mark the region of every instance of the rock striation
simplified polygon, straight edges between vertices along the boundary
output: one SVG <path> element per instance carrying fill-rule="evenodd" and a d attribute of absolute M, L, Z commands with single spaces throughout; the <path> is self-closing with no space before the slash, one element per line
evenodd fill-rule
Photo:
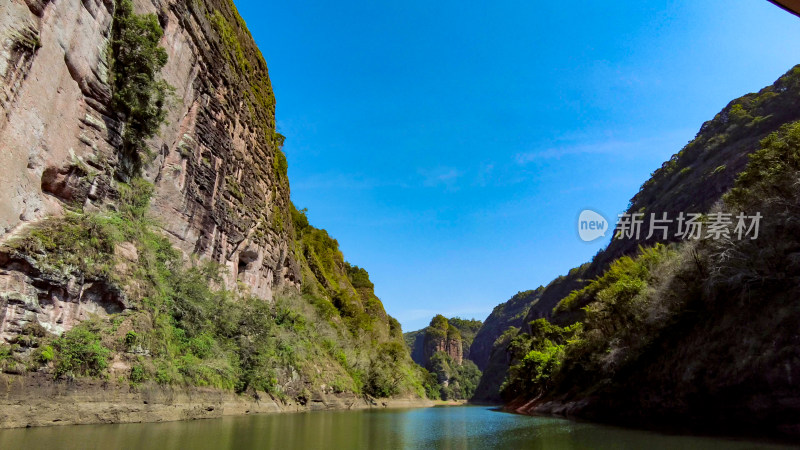
<path fill-rule="evenodd" d="M 427 407 L 435 406 L 433 401 L 413 397 L 403 398 L 372 399 L 354 394 L 316 394 L 304 404 L 297 402 L 285 402 L 271 396 L 256 398 L 239 396 L 233 393 L 207 388 L 185 388 L 177 389 L 150 383 L 133 389 L 128 385 L 106 380 L 79 379 L 67 384 L 54 382 L 49 378 L 36 373 L 23 376 L 12 376 L 0 374 L 0 382 L 4 388 L 0 402 L 0 428 L 20 428 L 105 423 L 135 423 L 209 419 L 220 418 L 224 416 L 329 410 L 352 410 Z"/>
<path fill-rule="evenodd" d="M 432 320 L 429 326 L 424 329 L 404 334 L 405 339 L 413 360 L 418 364 L 424 367 L 430 367 L 431 358 L 438 352 L 444 353 L 458 365 L 462 364 L 465 358 L 465 346 L 469 349 L 469 342 L 464 342 L 465 340 L 461 330 L 452 324 L 448 319 L 441 315 L 437 315 Z"/>
<path fill-rule="evenodd" d="M 161 76 L 174 90 L 167 107 L 167 123 L 148 144 L 156 156 L 143 175 L 156 186 L 150 214 L 184 255 L 216 261 L 228 268 L 223 280 L 229 288 L 243 283 L 253 295 L 269 300 L 277 289 L 300 286 L 301 270 L 293 255 L 290 193 L 281 136 L 275 130 L 275 102 L 265 61 L 230 0 L 181 1 L 177 0 L 134 0 L 136 13 L 155 13 L 165 33 L 161 43 L 169 58 Z M 116 194 L 112 188 L 124 124 L 111 105 L 109 45 L 115 8 L 114 0 L 53 1 L 49 0 L 10 0 L 0 3 L 0 189 L 5 195 L 0 207 L 0 244 L 12 238 L 29 224 L 61 214 L 73 204 L 91 212 L 114 202 Z M 43 326 L 58 329 L 70 328 L 72 312 L 51 318 L 43 313 L 51 300 L 63 310 L 83 310 L 97 286 L 77 280 L 44 280 L 22 261 L 4 259 L 0 276 L 0 331 L 7 338 L 19 321 L 36 314 Z"/>
<path fill-rule="evenodd" d="M 435 333 L 427 333 L 425 337 L 424 348 L 424 360 L 429 361 L 434 354 L 438 352 L 442 352 L 447 354 L 451 358 L 458 364 L 463 363 L 463 351 L 461 337 L 451 333 L 443 335 L 439 335 Z"/>

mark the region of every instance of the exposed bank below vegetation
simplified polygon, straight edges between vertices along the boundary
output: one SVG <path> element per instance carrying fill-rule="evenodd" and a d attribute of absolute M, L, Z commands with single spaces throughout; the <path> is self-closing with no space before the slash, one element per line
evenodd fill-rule
<path fill-rule="evenodd" d="M 211 388 L 165 386 L 150 382 L 132 389 L 128 384 L 87 378 L 56 382 L 49 378 L 34 374 L 22 376 L 2 374 L 0 378 L 0 428 L 15 428 L 114 423 L 141 423 L 220 418 L 224 416 L 333 410 L 343 410 L 432 407 L 443 403 L 415 397 L 377 398 L 349 393 L 331 394 L 317 394 L 303 402 L 284 400 L 268 394 L 257 397 L 250 395 L 238 395 L 233 392 Z"/>

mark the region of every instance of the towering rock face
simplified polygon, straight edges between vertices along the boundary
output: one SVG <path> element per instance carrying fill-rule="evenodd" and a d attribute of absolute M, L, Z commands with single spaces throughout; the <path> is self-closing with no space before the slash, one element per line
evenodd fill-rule
<path fill-rule="evenodd" d="M 432 320 L 430 326 L 420 330 L 404 333 L 404 339 L 414 361 L 421 366 L 428 366 L 431 358 L 436 352 L 444 352 L 460 365 L 466 360 L 475 361 L 471 352 L 472 345 L 477 333 L 484 325 L 481 321 L 473 319 L 469 320 L 456 317 L 448 319 L 438 314 Z"/>
<path fill-rule="evenodd" d="M 456 336 L 451 333 L 442 335 L 434 333 L 426 333 L 423 349 L 423 357 L 425 361 L 430 361 L 434 354 L 438 352 L 442 352 L 447 354 L 451 358 L 459 365 L 463 362 L 463 353 L 462 342 L 460 336 Z"/>
<path fill-rule="evenodd" d="M 418 364 L 424 367 L 429 367 L 431 359 L 436 353 L 441 352 L 447 354 L 457 365 L 461 365 L 468 357 L 470 345 L 477 329 L 482 325 L 480 321 L 456 318 L 448 319 L 441 315 L 437 315 L 432 320 L 429 326 L 424 329 L 404 334 L 406 344 L 411 352 L 412 359 Z"/>
<path fill-rule="evenodd" d="M 275 132 L 274 101 L 266 64 L 230 0 L 181 1 L 177 0 L 133 0 L 137 13 L 156 13 L 165 33 L 161 44 L 170 56 L 161 76 L 175 89 L 169 101 L 167 123 L 148 144 L 156 153 L 144 176 L 156 185 L 151 214 L 181 251 L 227 265 L 225 280 L 229 287 L 243 281 L 254 295 L 270 300 L 276 287 L 299 285 L 300 270 L 291 252 L 292 225 L 285 157 L 281 151 L 282 137 Z M 109 44 L 115 8 L 114 0 L 10 0 L 0 3 L 0 190 L 5 194 L 0 207 L 0 239 L 6 240 L 28 224 L 49 216 L 62 214 L 66 205 L 80 204 L 88 211 L 113 201 L 112 177 L 120 163 L 118 152 L 124 125 L 111 106 Z"/>
<path fill-rule="evenodd" d="M 470 347 L 479 328 L 484 324 L 479 320 L 454 317 L 449 319 L 437 314 L 431 321 L 429 326 L 423 329 L 403 334 L 406 344 L 411 351 L 411 358 L 418 364 L 428 370 L 438 385 L 438 395 L 443 399 L 459 399 L 466 400 L 472 398 L 481 376 L 481 372 L 471 359 Z"/>
<path fill-rule="evenodd" d="M 277 394 L 311 407 L 327 395 L 424 396 L 423 377 L 403 346 L 401 325 L 386 313 L 366 270 L 347 264 L 335 238 L 309 224 L 305 214 L 291 205 L 283 138 L 275 129 L 275 103 L 266 64 L 231 0 L 5 0 L 0 3 L 0 188 L 5 195 L 0 207 L 0 372 L 18 374 L 37 369 L 50 379 L 77 376 L 188 386 L 213 386 L 218 389 Z M 94 340 L 100 357 L 74 364 L 65 343 Z M 155 134 L 164 113 L 166 121 Z"/>

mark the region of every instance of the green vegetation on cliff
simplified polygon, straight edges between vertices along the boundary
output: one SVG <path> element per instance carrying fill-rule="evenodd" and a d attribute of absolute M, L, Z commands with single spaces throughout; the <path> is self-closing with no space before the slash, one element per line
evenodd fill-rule
<path fill-rule="evenodd" d="M 495 307 L 479 329 L 471 345 L 470 353 L 474 362 L 483 370 L 487 367 L 491 355 L 493 343 L 503 332 L 511 327 L 520 327 L 532 304 L 540 297 L 542 288 L 519 292 L 507 301 Z"/>
<path fill-rule="evenodd" d="M 146 144 L 146 140 L 154 136 L 166 118 L 165 101 L 171 88 L 165 81 L 157 79 L 160 72 L 167 62 L 167 53 L 160 45 L 160 41 L 163 36 L 163 31 L 155 14 L 141 15 L 134 14 L 132 0 L 121 0 L 116 3 L 110 48 L 110 67 L 112 91 L 112 107 L 123 119 L 122 142 L 118 172 L 121 177 L 126 180 L 139 174 L 143 165 L 152 158 L 153 153 Z"/>
<path fill-rule="evenodd" d="M 535 398 L 563 402 L 590 399 L 577 413 L 590 417 L 644 423 L 667 420 L 723 427 L 778 428 L 795 424 L 800 412 L 788 399 L 800 396 L 792 376 L 800 367 L 796 330 L 800 322 L 800 309 L 796 301 L 800 284 L 800 225 L 795 218 L 800 217 L 800 122 L 793 122 L 766 137 L 716 212 L 734 216 L 762 214 L 758 239 L 737 239 L 734 220 L 727 231 L 731 237 L 640 249 L 639 256 L 617 260 L 605 274 L 563 300 L 556 309 L 562 311 L 579 309 L 582 319 L 566 329 L 540 320 L 530 324 L 530 331 L 515 338 L 509 347 L 516 354 L 525 354 L 513 368 L 503 391 L 507 398 L 521 404 Z"/>
<path fill-rule="evenodd" d="M 74 328 L 53 342 L 53 346 L 41 357 L 40 361 L 54 360 L 54 373 L 57 378 L 67 375 L 76 376 L 76 375 L 95 376 L 102 375 L 108 367 L 109 349 L 103 345 L 91 322 L 86 325 Z"/>
<path fill-rule="evenodd" d="M 614 261 L 606 272 L 599 278 L 589 283 L 585 288 L 574 291 L 558 303 L 554 309 L 554 313 L 574 311 L 595 299 L 603 300 L 609 315 L 621 316 L 629 313 L 629 308 L 634 301 L 647 287 L 652 268 L 669 256 L 669 252 L 663 244 L 657 244 L 653 248 L 640 249 L 639 255 L 634 259 L 628 256 L 624 256 Z"/>
<path fill-rule="evenodd" d="M 560 276 L 544 287 L 540 287 L 535 290 L 518 293 L 507 302 L 496 307 L 476 336 L 471 349 L 474 360 L 479 364 L 484 363 L 483 376 L 476 391 L 475 400 L 493 402 L 501 402 L 500 389 L 511 365 L 524 355 L 511 355 L 508 348 L 511 339 L 531 321 L 543 317 L 549 317 L 553 306 L 561 299 L 572 291 L 585 285 L 584 275 L 589 265 L 588 263 L 571 270 L 564 276 Z"/>
<path fill-rule="evenodd" d="M 301 267 L 303 278 L 303 293 L 319 300 L 322 309 L 341 316 L 355 336 L 372 333 L 387 339 L 402 343 L 402 335 L 398 321 L 386 314 L 381 302 L 374 293 L 374 287 L 366 270 L 352 265 L 345 261 L 336 240 L 330 237 L 325 230 L 316 228 L 310 225 L 304 211 L 293 208 L 292 215 L 293 227 L 295 231 L 294 255 Z"/>
<path fill-rule="evenodd" d="M 120 200 L 117 209 L 96 213 L 70 212 L 65 220 L 49 219 L 11 243 L 10 257 L 26 261 L 53 280 L 79 279 L 83 283 L 103 283 L 112 294 L 124 296 L 129 304 L 125 310 L 82 323 L 58 338 L 47 333 L 34 344 L 22 342 L 35 351 L 15 357 L 32 371 L 43 367 L 57 378 L 68 376 L 106 376 L 112 355 L 130 368 L 128 378 L 133 385 L 148 381 L 164 384 L 210 386 L 242 392 L 267 392 L 280 397 L 290 396 L 306 402 L 312 390 L 324 385 L 333 392 L 349 392 L 376 396 L 425 395 L 425 373 L 413 364 L 402 341 L 398 324 L 383 313 L 373 316 L 380 304 L 375 297 L 352 297 L 351 302 L 363 300 L 368 306 L 364 309 L 338 309 L 328 298 L 286 290 L 273 302 L 247 296 L 246 292 L 224 290 L 220 267 L 212 263 L 186 262 L 145 216 L 152 185 L 140 179 L 133 179 L 131 185 L 119 184 Z M 354 276 L 357 289 L 372 290 L 366 271 L 345 265 L 334 258 L 333 262 Z M 121 256 L 120 246 L 134 246 L 136 257 Z M 34 349 L 46 349 L 50 356 Z"/>
<path fill-rule="evenodd" d="M 695 138 L 651 175 L 631 201 L 627 212 L 648 214 L 667 212 L 673 218 L 680 212 L 710 212 L 723 195 L 734 187 L 737 175 L 742 172 L 751 160 L 747 157 L 759 148 L 759 143 L 786 124 L 800 120 L 800 110 L 797 106 L 800 95 L 800 65 L 790 70 L 770 86 L 732 101 L 710 121 L 705 122 Z M 637 292 L 650 290 L 662 265 L 643 261 L 641 267 L 631 265 L 640 251 L 640 246 L 651 247 L 661 242 L 657 232 L 655 237 L 647 241 L 615 239 L 590 262 L 553 281 L 537 295 L 531 295 L 524 301 L 506 303 L 497 307 L 478 334 L 472 348 L 472 353 L 479 365 L 487 363 L 477 397 L 489 400 L 500 400 L 494 396 L 509 367 L 520 363 L 522 355 L 509 353 L 508 339 L 498 340 L 499 336 L 510 327 L 517 327 L 523 332 L 529 331 L 530 323 L 543 317 L 562 327 L 585 319 L 586 312 L 581 308 L 591 302 L 598 290 L 608 289 L 602 295 L 615 295 L 630 296 Z M 590 282 L 606 274 L 606 282 L 619 275 L 625 275 L 627 282 L 604 286 L 597 284 L 584 290 Z M 779 167 L 774 160 L 764 164 L 764 171 Z M 674 242 L 677 229 L 673 228 L 666 244 Z M 521 319 L 514 319 L 522 309 L 528 310 Z M 674 248 L 667 251 L 681 253 L 691 250 Z M 760 208 L 752 207 L 747 212 L 756 213 Z M 617 268 L 607 275 L 613 264 Z"/>
<path fill-rule="evenodd" d="M 147 212 L 155 186 L 139 177 L 152 152 L 146 141 L 156 134 L 166 115 L 164 107 L 169 88 L 159 77 L 168 55 L 158 44 L 164 33 L 155 15 L 135 15 L 131 0 L 116 1 L 109 52 L 113 110 L 123 124 L 117 172 L 119 182 L 109 181 L 107 203 L 84 210 L 80 203 L 71 204 L 63 217 L 40 221 L 3 247 L 0 256 L 3 262 L 29 274 L 54 294 L 48 299 L 31 298 L 20 292 L 11 300 L 25 304 L 33 314 L 44 303 L 79 301 L 90 305 L 81 316 L 48 328 L 25 327 L 10 346 L 0 346 L 0 369 L 11 374 L 39 370 L 56 378 L 99 377 L 130 383 L 133 389 L 144 383 L 208 386 L 256 396 L 264 392 L 281 399 L 292 398 L 303 404 L 320 394 L 348 393 L 381 397 L 437 395 L 430 386 L 430 375 L 413 363 L 403 343 L 399 322 L 387 315 L 365 270 L 345 262 L 336 242 L 325 231 L 310 226 L 304 213 L 288 206 L 287 162 L 280 149 L 283 139 L 275 130 L 274 101 L 264 61 L 231 1 L 190 2 L 198 17 L 206 17 L 222 48 L 230 57 L 222 68 L 245 80 L 250 89 L 230 95 L 245 95 L 244 102 L 274 154 L 259 161 L 259 170 L 273 170 L 273 209 L 263 212 L 279 235 L 287 238 L 290 250 L 287 265 L 298 264 L 302 275 L 302 290 L 278 284 L 274 299 L 252 297 L 247 286 L 227 279 L 227 268 L 178 251 Z M 238 185 L 238 178 L 222 174 L 228 189 L 239 202 L 251 194 Z"/>
<path fill-rule="evenodd" d="M 468 359 L 468 349 L 477 331 L 483 325 L 481 321 L 462 319 L 457 317 L 448 319 L 442 315 L 436 315 L 431 321 L 429 326 L 424 329 L 403 334 L 407 346 L 411 351 L 411 355 L 415 362 L 429 371 L 429 382 L 425 389 L 435 391 L 434 397 L 448 400 L 471 399 L 482 374 L 475 363 Z"/>
<path fill-rule="evenodd" d="M 471 399 L 474 394 L 482 373 L 472 361 L 465 360 L 460 364 L 446 353 L 441 351 L 436 353 L 430 358 L 429 365 L 429 370 L 436 379 L 439 385 L 439 396 L 444 400 L 466 400 Z"/>
<path fill-rule="evenodd" d="M 800 120 L 800 110 L 797 106 L 800 95 L 800 66 L 796 66 L 785 73 L 772 84 L 755 93 L 747 94 L 732 101 L 711 120 L 704 123 L 695 138 L 652 173 L 631 200 L 627 213 L 641 212 L 647 214 L 668 212 L 672 218 L 679 212 L 709 212 L 725 193 L 733 187 L 737 174 L 744 170 L 749 161 L 748 156 L 759 148 L 759 142 L 785 124 Z M 661 240 L 657 233 L 648 241 L 636 241 L 628 239 L 612 240 L 607 248 L 594 257 L 587 276 L 593 278 L 603 273 L 615 259 L 625 255 L 631 256 L 636 253 L 640 244 L 650 247 Z M 672 224 L 669 241 L 674 243 L 677 224 Z"/>
<path fill-rule="evenodd" d="M 428 342 L 435 340 L 442 340 L 449 339 L 461 341 L 462 336 L 459 329 L 449 323 L 448 319 L 442 315 L 436 315 L 431 321 L 429 326 L 426 330 L 425 340 Z"/>
<path fill-rule="evenodd" d="M 463 356 L 464 360 L 471 359 L 470 353 L 470 349 L 477 333 L 484 324 L 480 320 L 472 319 L 463 319 L 459 317 L 453 317 L 447 319 L 449 325 L 459 331 L 461 337 Z"/>

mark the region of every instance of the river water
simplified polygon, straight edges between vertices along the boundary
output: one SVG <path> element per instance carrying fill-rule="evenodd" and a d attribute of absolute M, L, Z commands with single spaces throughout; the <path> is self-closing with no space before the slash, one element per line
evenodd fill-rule
<path fill-rule="evenodd" d="M 162 450 L 181 449 L 359 449 L 407 449 L 426 448 L 449 449 L 496 448 L 565 449 L 733 449 L 784 448 L 774 444 L 703 437 L 669 435 L 549 418 L 513 415 L 478 406 L 461 406 L 400 410 L 342 411 L 229 417 L 211 420 L 147 424 L 94 425 L 5 430 L 0 430 L 0 449 L 129 449 L 150 448 Z"/>

